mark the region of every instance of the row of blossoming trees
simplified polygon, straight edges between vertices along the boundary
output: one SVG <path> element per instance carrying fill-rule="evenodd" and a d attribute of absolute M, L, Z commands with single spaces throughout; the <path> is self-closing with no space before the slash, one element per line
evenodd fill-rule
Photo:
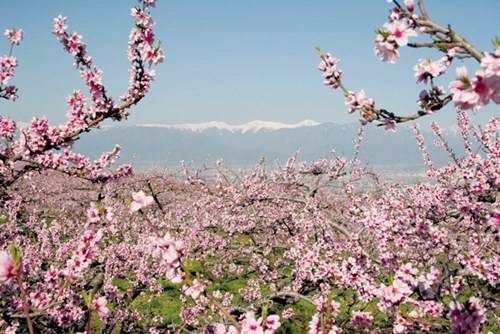
<path fill-rule="evenodd" d="M 260 163 L 247 175 L 236 175 L 219 163 L 210 179 L 183 166 L 183 178 L 165 174 L 133 175 L 130 166 L 122 166 L 113 172 L 108 168 L 119 155 L 118 147 L 93 162 L 71 150 L 74 141 L 107 119 L 126 120 L 129 108 L 141 101 L 149 89 L 154 76 L 153 66 L 164 60 L 163 52 L 155 39 L 150 11 L 156 0 L 140 0 L 140 6 L 132 9 L 135 26 L 130 35 L 128 53 L 131 66 L 129 89 L 118 104 L 108 94 L 102 82 L 102 72 L 93 63 L 79 34 L 69 33 L 65 17 L 56 17 L 53 33 L 71 56 L 89 90 L 89 98 L 75 90 L 68 99 L 68 122 L 55 128 L 44 118 L 35 118 L 28 127 L 18 129 L 15 121 L 0 117 L 0 332 L 5 333 L 122 333 L 307 333 L 478 333 L 499 332 L 499 284 L 500 267 L 499 246 L 500 210 L 497 203 L 500 174 L 499 118 L 493 118 L 482 127 L 474 126 L 467 111 L 500 102 L 500 48 L 494 53 L 481 52 L 449 26 L 443 26 L 430 19 L 422 1 L 393 2 L 388 21 L 377 33 L 374 53 L 384 61 L 397 62 L 400 47 L 433 48 L 444 53 L 439 60 L 420 60 L 415 67 L 416 80 L 429 86 L 419 96 L 419 112 L 404 116 L 378 107 L 363 91 L 353 92 L 345 87 L 336 57 L 320 51 L 320 68 L 327 86 L 343 91 L 350 112 L 360 111 L 362 125 L 373 122 L 392 130 L 395 126 L 436 112 L 453 101 L 465 150 L 465 157 L 459 157 L 450 149 L 437 123 L 431 125 L 439 145 L 451 155 L 448 166 L 435 168 L 416 124 L 414 130 L 432 182 L 406 186 L 392 185 L 374 177 L 370 188 L 364 186 L 369 175 L 356 160 L 339 157 L 311 162 L 298 162 L 296 156 L 270 173 Z M 4 33 L 12 44 L 8 55 L 0 58 L 0 98 L 15 100 L 18 96 L 17 87 L 10 85 L 17 63 L 12 51 L 22 41 L 23 30 L 8 30 Z M 478 62 L 480 67 L 471 78 L 463 66 L 447 91 L 435 82 L 455 61 L 469 58 Z M 410 41 L 418 32 L 430 39 L 426 42 Z M 358 153 L 363 135 L 362 126 L 355 146 Z"/>

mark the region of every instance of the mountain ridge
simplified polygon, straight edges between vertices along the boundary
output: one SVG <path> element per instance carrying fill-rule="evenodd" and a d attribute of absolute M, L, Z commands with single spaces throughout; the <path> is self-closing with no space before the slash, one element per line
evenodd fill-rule
<path fill-rule="evenodd" d="M 262 130 L 271 130 L 290 129 L 303 127 L 316 126 L 322 124 L 316 121 L 307 119 L 296 123 L 287 123 L 270 121 L 256 120 L 240 124 L 230 124 L 223 121 L 213 121 L 198 123 L 163 124 L 161 123 L 149 123 L 137 124 L 136 127 L 155 128 L 160 128 L 184 130 L 189 130 L 198 132 L 214 128 L 214 129 L 225 130 L 233 132 L 237 132 L 238 131 L 243 133 L 250 132 L 256 132 Z"/>
<path fill-rule="evenodd" d="M 246 126 L 228 129 L 216 127 L 221 124 L 208 123 L 215 125 L 195 128 L 186 128 L 158 126 L 130 125 L 106 127 L 105 131 L 94 131 L 83 137 L 75 145 L 76 151 L 87 154 L 95 160 L 103 151 L 109 151 L 116 143 L 123 147 L 120 163 L 131 163 L 137 168 L 156 166 L 178 166 L 179 161 L 183 160 L 195 166 L 212 163 L 221 158 L 231 165 L 242 166 L 252 166 L 263 157 L 268 161 L 284 161 L 299 151 L 299 160 L 313 160 L 331 157 L 332 150 L 345 157 L 353 157 L 353 141 L 356 140 L 359 123 L 338 124 L 334 123 L 310 123 L 303 126 L 296 126 L 304 122 L 295 123 L 291 126 L 276 128 L 276 124 L 267 127 L 257 126 L 250 121 Z M 395 132 L 388 131 L 372 126 L 366 126 L 365 137 L 361 150 L 360 158 L 363 163 L 372 165 L 399 166 L 424 166 L 412 129 L 408 126 L 402 126 Z M 431 155 L 438 165 L 448 161 L 447 153 L 431 145 L 435 139 L 430 131 L 422 131 Z M 442 131 L 449 139 L 449 144 L 460 155 L 463 150 L 457 133 Z"/>

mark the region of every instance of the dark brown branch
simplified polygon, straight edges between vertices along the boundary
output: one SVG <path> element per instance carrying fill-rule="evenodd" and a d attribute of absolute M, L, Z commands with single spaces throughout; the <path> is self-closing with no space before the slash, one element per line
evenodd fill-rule
<path fill-rule="evenodd" d="M 426 42 L 428 43 L 422 42 L 411 42 L 407 44 L 408 47 L 417 48 L 451 48 L 458 45 L 456 45 L 451 42 L 447 42 L 441 41 L 442 42 L 436 41 L 434 42 Z"/>
<path fill-rule="evenodd" d="M 150 180 L 147 180 L 147 184 L 148 188 L 150 191 L 155 202 L 162 213 L 165 214 L 165 212 L 161 203 L 155 191 L 153 189 Z"/>

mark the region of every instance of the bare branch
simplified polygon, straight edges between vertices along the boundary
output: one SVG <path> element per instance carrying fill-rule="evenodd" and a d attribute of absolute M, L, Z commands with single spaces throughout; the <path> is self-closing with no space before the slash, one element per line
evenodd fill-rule
<path fill-rule="evenodd" d="M 418 0 L 418 6 L 422 16 L 425 19 L 429 19 L 427 12 L 427 11 L 424 5 L 423 0 Z"/>

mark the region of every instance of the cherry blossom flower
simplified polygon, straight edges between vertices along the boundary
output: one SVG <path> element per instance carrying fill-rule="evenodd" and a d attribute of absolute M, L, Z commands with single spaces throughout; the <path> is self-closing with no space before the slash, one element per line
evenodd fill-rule
<path fill-rule="evenodd" d="M 370 312 L 354 311 L 352 314 L 351 319 L 351 323 L 353 326 L 360 327 L 367 327 L 372 325 L 374 319 L 371 313 Z"/>
<path fill-rule="evenodd" d="M 385 130 L 391 131 L 394 132 L 396 131 L 396 127 L 397 123 L 393 120 L 383 120 L 382 122 L 382 126 L 383 124 Z"/>
<path fill-rule="evenodd" d="M 378 306 L 381 311 L 385 311 L 391 308 L 413 292 L 411 288 L 407 284 L 400 280 L 396 279 L 391 286 L 387 287 L 383 284 L 379 290 L 379 295 L 380 301 Z"/>
<path fill-rule="evenodd" d="M 404 3 L 409 11 L 412 12 L 414 11 L 414 0 L 404 0 Z"/>
<path fill-rule="evenodd" d="M 375 44 L 374 49 L 375 55 L 382 61 L 387 62 L 393 64 L 398 60 L 399 56 L 399 52 L 397 46 L 382 36 L 378 35 L 375 40 Z"/>
<path fill-rule="evenodd" d="M 137 211 L 152 204 L 153 204 L 154 200 L 152 196 L 148 196 L 142 191 L 138 191 L 140 192 L 136 192 L 132 193 L 132 196 L 133 200 L 130 208 L 130 212 L 132 213 Z"/>
<path fill-rule="evenodd" d="M 252 312 L 247 312 L 244 316 L 243 320 L 241 322 L 241 328 L 242 326 L 241 333 L 244 334 L 264 334 L 264 329 L 262 326 L 262 320 L 260 317 L 258 320 L 255 318 L 255 314 Z"/>
<path fill-rule="evenodd" d="M 322 57 L 320 64 L 318 65 L 318 69 L 322 72 L 324 77 L 325 77 L 324 84 L 333 88 L 334 89 L 338 88 L 340 84 L 340 80 L 342 75 L 342 71 L 337 69 L 337 65 L 339 61 L 338 59 L 333 57 L 330 53 L 325 53 Z"/>
<path fill-rule="evenodd" d="M 156 0 L 139 0 L 146 8 L 149 7 L 155 7 L 156 3 Z"/>
<path fill-rule="evenodd" d="M 448 315 L 451 319 L 452 323 L 451 333 L 456 334 L 462 333 L 469 334 L 475 334 L 479 333 L 479 328 L 482 323 L 486 321 L 485 313 L 484 309 L 480 303 L 479 299 L 475 297 L 471 297 L 466 305 L 453 301 L 450 304 L 450 311 Z"/>
<path fill-rule="evenodd" d="M 271 334 L 281 326 L 281 324 L 279 320 L 279 316 L 277 315 L 268 315 L 263 322 L 263 326 L 264 326 L 266 330 L 265 333 L 268 334 L 268 333 Z"/>
<path fill-rule="evenodd" d="M 390 22 L 384 24 L 384 27 L 387 31 L 389 33 L 388 40 L 396 42 L 398 46 L 403 46 L 407 45 L 409 37 L 414 37 L 418 35 L 413 29 L 409 27 L 407 23 L 403 21 L 394 21 Z"/>
<path fill-rule="evenodd" d="M 453 94 L 453 98 L 456 108 L 463 110 L 472 109 L 476 110 L 486 105 L 489 101 L 493 93 L 491 88 L 486 80 L 484 72 L 480 71 L 476 72 L 475 78 L 471 80 L 467 75 L 467 70 L 464 66 L 457 69 L 457 80 L 450 82 L 449 87 L 450 92 Z"/>
<path fill-rule="evenodd" d="M 227 327 L 223 324 L 218 323 L 216 324 L 208 325 L 204 332 L 204 334 L 241 334 L 241 332 L 236 329 L 233 325 L 231 325 Z"/>
<path fill-rule="evenodd" d="M 183 286 L 183 290 L 184 294 L 196 300 L 199 296 L 205 289 L 207 285 L 207 282 L 196 279 L 194 279 L 191 285 L 185 285 Z"/>
<path fill-rule="evenodd" d="M 432 61 L 431 59 L 419 59 L 419 62 L 414 66 L 415 76 L 418 82 L 424 82 L 426 83 L 429 78 L 435 78 L 445 73 L 447 70 L 451 62 L 450 58 L 447 56 L 443 56 L 440 60 L 436 61 Z"/>
<path fill-rule="evenodd" d="M 497 47 L 497 48 L 494 54 L 489 53 L 485 53 L 484 57 L 481 60 L 481 65 L 484 69 L 485 75 L 489 77 L 494 76 L 500 77 L 500 47 Z"/>
<path fill-rule="evenodd" d="M 7 251 L 0 251 L 0 282 L 6 282 L 11 279 L 14 275 L 14 264 L 13 260 Z"/>
<path fill-rule="evenodd" d="M 349 107 L 349 112 L 352 113 L 357 110 L 359 110 L 363 108 L 364 107 L 373 107 L 375 103 L 373 99 L 367 97 L 365 91 L 361 90 L 357 93 L 353 92 L 349 92 L 349 94 L 346 98 L 345 105 Z"/>
<path fill-rule="evenodd" d="M 294 312 L 292 308 L 289 308 L 285 310 L 281 313 L 281 317 L 285 319 L 292 317 L 294 314 Z"/>
<path fill-rule="evenodd" d="M 18 30 L 14 29 L 7 29 L 4 33 L 4 34 L 10 42 L 11 44 L 15 45 L 19 45 L 23 38 L 24 34 L 23 30 L 21 29 Z"/>
<path fill-rule="evenodd" d="M 108 316 L 110 312 L 106 305 L 107 305 L 107 301 L 105 297 L 103 296 L 99 296 L 101 297 L 95 297 L 93 301 L 93 306 L 95 310 L 99 315 L 101 318 L 102 319 L 106 319 Z"/>
<path fill-rule="evenodd" d="M 60 36 L 64 35 L 68 27 L 67 24 L 67 18 L 62 16 L 63 15 L 60 15 L 55 18 L 54 19 L 54 28 L 53 32 L 56 36 Z"/>

